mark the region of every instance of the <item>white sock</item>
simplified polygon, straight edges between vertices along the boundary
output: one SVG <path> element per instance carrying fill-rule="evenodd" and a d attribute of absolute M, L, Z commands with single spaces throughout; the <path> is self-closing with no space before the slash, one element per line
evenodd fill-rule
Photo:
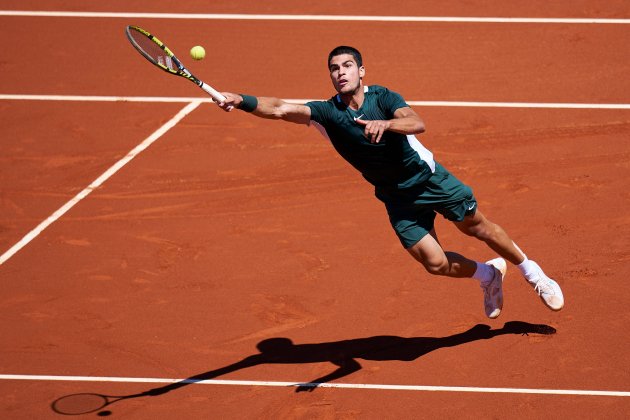
<path fill-rule="evenodd" d="M 473 278 L 478 279 L 483 284 L 487 284 L 493 280 L 494 276 L 494 268 L 489 265 L 484 263 L 476 262 L 477 267 L 475 273 L 473 274 Z"/>
<path fill-rule="evenodd" d="M 527 280 L 531 280 L 532 279 L 538 275 L 537 265 L 526 257 L 524 261 L 521 264 L 517 265 L 517 266 L 523 275 Z"/>
<path fill-rule="evenodd" d="M 538 272 L 539 266 L 534 262 L 528 259 L 525 253 L 513 242 L 513 244 L 516 248 L 524 257 L 524 261 L 517 265 L 522 274 L 527 280 L 531 280 L 538 277 Z"/>

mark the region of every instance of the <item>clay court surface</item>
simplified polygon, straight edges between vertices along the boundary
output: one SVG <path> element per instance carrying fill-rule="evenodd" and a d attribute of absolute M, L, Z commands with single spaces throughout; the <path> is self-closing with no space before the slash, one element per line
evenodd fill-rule
<path fill-rule="evenodd" d="M 244 19 L 100 16 L 0 15 L 3 51 L 0 61 L 0 255 L 22 241 L 22 246 L 0 265 L 0 417 L 8 419 L 63 418 L 50 404 L 62 397 L 83 392 L 129 397 L 157 388 L 155 395 L 123 399 L 84 417 L 298 419 L 518 418 L 622 419 L 630 416 L 629 300 L 630 252 L 630 7 L 626 1 L 496 2 L 401 2 L 395 7 L 377 1 L 333 3 L 217 1 L 200 7 L 168 1 L 105 2 L 0 0 L 0 10 L 93 12 L 572 18 L 619 19 L 617 23 L 367 21 Z M 431 277 L 403 251 L 372 189 L 313 128 L 220 111 L 193 83 L 157 70 L 135 52 L 123 34 L 128 23 L 154 31 L 195 74 L 218 89 L 288 99 L 325 99 L 333 95 L 325 57 L 335 45 L 350 44 L 363 51 L 367 84 L 379 84 L 401 93 L 425 121 L 428 131 L 419 137 L 441 163 L 474 189 L 481 210 L 510 234 L 523 250 L 562 285 L 567 305 L 560 313 L 548 310 L 512 265 L 505 279 L 505 309 L 496 321 L 484 317 L 481 289 L 475 281 Z M 483 244 L 462 235 L 440 217 L 436 227 L 443 246 L 483 262 L 496 256 Z M 92 191 L 88 186 L 155 132 L 156 140 Z M 52 221 L 53 214 L 87 187 L 90 193 Z M 193 63 L 187 51 L 196 44 L 205 45 L 208 57 Z M 45 220 L 52 222 L 26 242 L 22 239 Z M 462 102 L 501 102 L 500 106 L 460 106 Z"/>

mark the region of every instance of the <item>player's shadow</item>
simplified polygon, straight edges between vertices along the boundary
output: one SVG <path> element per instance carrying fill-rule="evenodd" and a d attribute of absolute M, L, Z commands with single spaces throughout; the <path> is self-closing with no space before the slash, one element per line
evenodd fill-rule
<path fill-rule="evenodd" d="M 506 322 L 502 328 L 494 329 L 487 325 L 479 324 L 464 332 L 444 337 L 415 337 L 407 338 L 396 336 L 378 336 L 315 344 L 294 344 L 289 338 L 273 338 L 261 341 L 257 346 L 260 353 L 249 356 L 237 362 L 227 366 L 196 375 L 176 383 L 146 391 L 140 395 L 160 395 L 194 383 L 219 377 L 223 375 L 243 369 L 263 364 L 296 364 L 330 362 L 338 367 L 333 372 L 305 383 L 296 384 L 296 392 L 313 390 L 320 385 L 350 375 L 362 368 L 357 359 L 377 361 L 412 361 L 432 351 L 446 347 L 450 347 L 507 334 L 539 334 L 548 335 L 555 334 L 556 330 L 552 326 L 516 321 Z"/>
<path fill-rule="evenodd" d="M 294 384 L 297 392 L 314 390 L 320 385 L 346 376 L 362 369 L 358 359 L 377 361 L 412 361 L 428 353 L 441 348 L 457 346 L 479 340 L 491 339 L 501 335 L 514 334 L 518 335 L 537 334 L 548 335 L 555 334 L 556 330 L 548 325 L 534 324 L 518 321 L 506 322 L 502 328 L 494 329 L 487 325 L 479 324 L 464 332 L 444 337 L 419 337 L 379 336 L 313 344 L 295 344 L 288 338 L 273 338 L 261 341 L 257 346 L 259 352 L 230 365 L 195 375 L 181 381 L 135 394 L 115 397 L 117 401 L 141 397 L 158 396 L 198 382 L 215 378 L 243 369 L 264 364 L 296 364 L 330 362 L 337 367 L 334 371 L 308 382 Z M 80 393 L 60 398 L 52 406 L 54 411 L 60 414 L 69 414 L 59 407 L 72 405 L 74 401 L 85 400 L 87 396 L 95 397 L 97 401 L 102 402 L 114 398 L 97 394 Z M 99 404 L 82 412 L 94 412 L 110 404 Z M 112 411 L 100 411 L 99 416 L 109 415 Z M 73 411 L 79 409 L 72 406 Z"/>

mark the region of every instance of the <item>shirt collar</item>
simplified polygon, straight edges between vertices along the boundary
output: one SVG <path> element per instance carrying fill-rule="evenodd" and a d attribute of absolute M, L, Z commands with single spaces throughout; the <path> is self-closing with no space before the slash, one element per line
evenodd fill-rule
<path fill-rule="evenodd" d="M 341 103 L 342 101 L 340 95 L 338 95 L 340 94 L 336 95 L 336 98 L 337 102 Z M 365 85 L 364 88 L 364 93 L 367 93 L 369 90 L 367 85 Z"/>

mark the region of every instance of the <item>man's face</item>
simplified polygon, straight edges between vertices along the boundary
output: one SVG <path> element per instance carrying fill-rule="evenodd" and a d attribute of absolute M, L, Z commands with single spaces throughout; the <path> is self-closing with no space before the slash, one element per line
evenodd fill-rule
<path fill-rule="evenodd" d="M 340 54 L 342 55 L 333 56 L 329 63 L 330 76 L 334 87 L 339 94 L 353 94 L 361 87 L 361 78 L 365 75 L 365 70 L 363 66 L 359 67 L 351 54 Z"/>

